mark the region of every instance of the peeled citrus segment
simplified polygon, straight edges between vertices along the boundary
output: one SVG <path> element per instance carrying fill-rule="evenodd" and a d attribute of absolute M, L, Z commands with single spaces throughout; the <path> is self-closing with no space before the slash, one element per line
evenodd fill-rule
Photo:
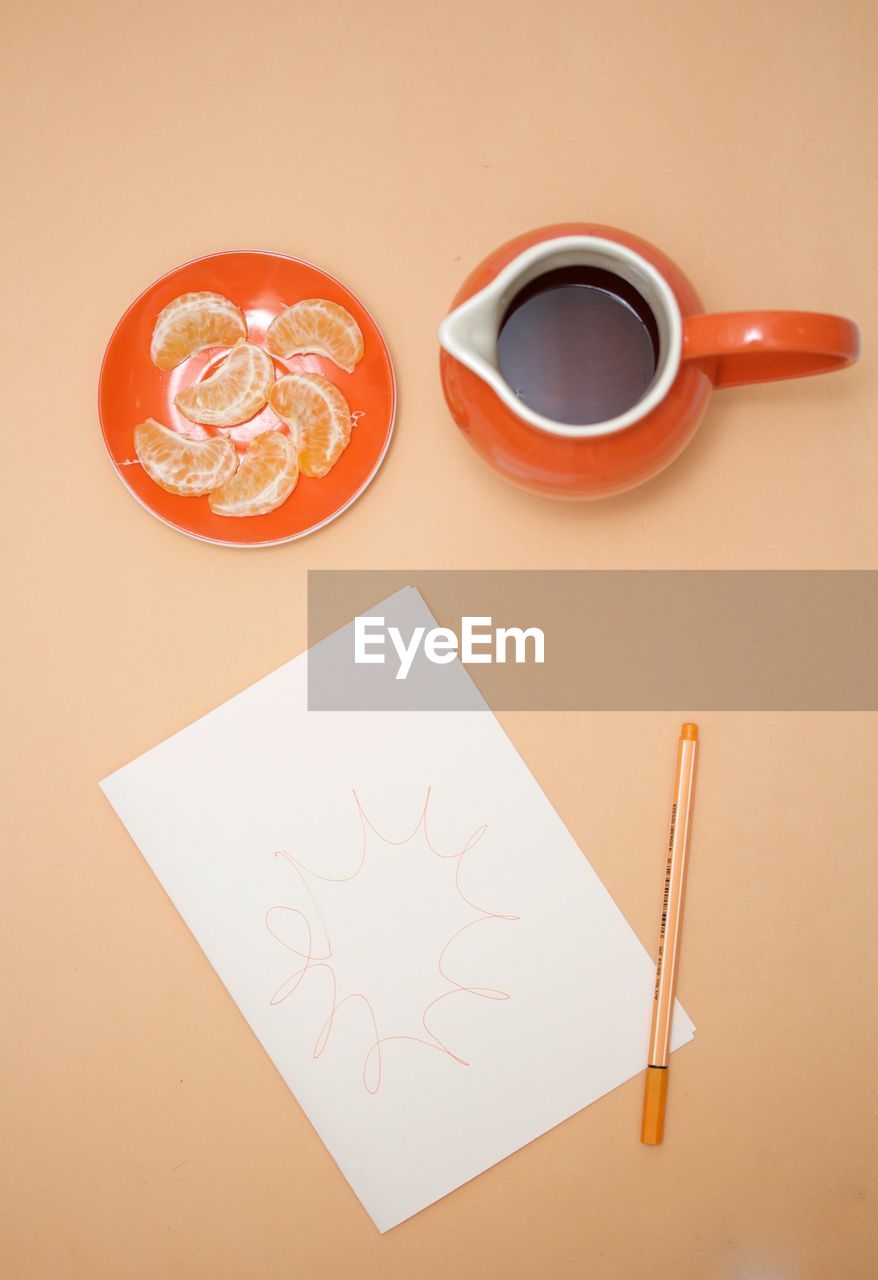
<path fill-rule="evenodd" d="M 242 310 L 221 294 L 210 292 L 186 293 L 176 298 L 161 311 L 156 321 L 151 342 L 151 359 L 158 368 L 165 371 L 172 370 L 197 351 L 214 346 L 231 346 L 247 337 L 246 321 Z"/>
<path fill-rule="evenodd" d="M 324 299 L 307 299 L 288 307 L 271 322 L 266 337 L 266 345 L 271 352 L 281 358 L 287 358 L 295 354 L 315 353 L 329 358 L 349 374 L 362 358 L 364 349 L 363 335 L 354 317 L 342 306 Z"/>
<path fill-rule="evenodd" d="M 274 379 L 274 366 L 271 359 L 262 348 L 248 343 L 239 343 L 211 376 L 180 391 L 175 398 L 175 406 L 191 421 L 205 425 L 221 427 L 230 427 L 249 420 L 267 403 L 269 390 Z"/>
<path fill-rule="evenodd" d="M 134 428 L 134 449 L 144 470 L 155 483 L 168 492 L 183 496 L 200 496 L 210 492 L 233 476 L 237 466 L 237 454 L 231 442 L 224 438 L 213 438 L 201 441 L 190 440 L 152 419 L 148 419 Z"/>
<path fill-rule="evenodd" d="M 271 390 L 269 401 L 272 408 L 290 427 L 298 440 L 299 466 L 303 475 L 317 477 L 326 475 L 349 443 L 352 423 L 349 407 L 345 398 L 335 385 L 318 374 L 298 371 L 277 380 Z"/>
<path fill-rule="evenodd" d="M 290 437 L 278 431 L 269 431 L 251 442 L 236 474 L 210 495 L 209 502 L 213 513 L 224 516 L 243 517 L 265 514 L 277 508 L 289 497 L 296 485 L 299 473 L 295 443 Z"/>

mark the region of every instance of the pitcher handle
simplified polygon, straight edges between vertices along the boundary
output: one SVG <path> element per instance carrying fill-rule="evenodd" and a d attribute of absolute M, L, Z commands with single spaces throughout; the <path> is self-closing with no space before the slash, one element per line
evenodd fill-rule
<path fill-rule="evenodd" d="M 754 311 L 690 315 L 684 318 L 682 359 L 703 369 L 718 388 L 814 375 L 847 367 L 858 358 L 860 347 L 858 327 L 851 321 L 831 314 L 788 311 Z"/>

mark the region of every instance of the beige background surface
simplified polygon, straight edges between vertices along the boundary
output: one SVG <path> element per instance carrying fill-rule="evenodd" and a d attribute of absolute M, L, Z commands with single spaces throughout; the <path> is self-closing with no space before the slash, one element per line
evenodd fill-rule
<path fill-rule="evenodd" d="M 96 787 L 99 778 L 300 650 L 308 567 L 850 567 L 875 565 L 875 76 L 876 14 L 866 0 L 625 3 L 295 3 L 65 3 L 20 5 L 4 15 L 3 460 L 5 698 L 3 780 L 0 1269 L 14 1280 L 221 1280 L 236 1278 L 644 1277 L 867 1278 L 875 1269 L 874 1097 L 875 717 L 706 714 L 681 991 L 700 1032 L 675 1061 L 666 1145 L 657 1151 L 638 1145 L 640 1082 L 615 1093 L 389 1235 L 378 1236 Z M 490 248 L 525 227 L 573 216 L 629 227 L 677 257 L 711 308 L 805 307 L 849 313 L 863 324 L 867 359 L 847 375 L 719 395 L 687 455 L 649 488 L 606 505 L 561 507 L 516 492 L 487 471 L 449 423 L 436 378 L 435 327 L 464 272 Z M 400 378 L 398 434 L 382 474 L 362 502 L 313 540 L 241 554 L 194 543 L 153 521 L 123 490 L 104 455 L 94 404 L 101 351 L 122 309 L 159 273 L 204 251 L 267 247 L 315 260 L 350 283 L 385 326 Z M 506 715 L 512 737 L 649 949 L 653 949 L 676 715 Z"/>

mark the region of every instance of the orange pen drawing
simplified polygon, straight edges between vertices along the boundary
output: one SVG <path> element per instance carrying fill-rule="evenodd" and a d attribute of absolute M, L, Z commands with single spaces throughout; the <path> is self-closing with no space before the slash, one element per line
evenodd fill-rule
<path fill-rule="evenodd" d="M 461 888 L 463 862 L 486 834 L 486 825 L 477 827 L 458 850 L 443 852 L 432 843 L 427 825 L 432 790 L 428 787 L 417 824 L 402 840 L 392 840 L 378 831 L 367 816 L 355 790 L 353 796 L 361 829 L 361 847 L 356 867 L 346 875 L 332 876 L 316 871 L 285 850 L 276 851 L 275 857 L 285 860 L 294 873 L 298 888 L 303 891 L 311 909 L 305 911 L 287 904 L 275 904 L 266 911 L 265 926 L 273 938 L 301 962 L 295 971 L 281 983 L 270 999 L 270 1005 L 279 1005 L 299 990 L 307 974 L 322 970 L 329 981 L 329 1013 L 317 1036 L 312 1055 L 316 1061 L 325 1052 L 338 1014 L 345 1006 L 358 1001 L 365 1009 L 370 1020 L 372 1037 L 363 1059 L 362 1076 L 365 1089 L 375 1095 L 381 1086 L 383 1049 L 389 1043 L 406 1041 L 439 1053 L 462 1067 L 471 1064 L 445 1042 L 430 1025 L 430 1016 L 440 1003 L 455 995 L 466 994 L 483 1000 L 508 1001 L 509 993 L 493 987 L 469 985 L 448 973 L 447 955 L 453 943 L 468 931 L 488 921 L 515 922 L 519 916 L 492 911 L 474 902 Z M 418 1014 L 423 1035 L 387 1033 L 380 1029 L 373 1002 L 363 990 L 341 992 L 328 924 L 312 883 L 317 881 L 333 887 L 357 880 L 366 866 L 370 833 L 388 847 L 401 848 L 420 835 L 430 855 L 454 865 L 453 889 L 461 907 L 476 914 L 448 937 L 436 958 L 435 974 L 445 988 L 427 1002 Z M 293 945 L 283 933 L 290 933 L 291 923 L 301 929 L 300 945 Z"/>

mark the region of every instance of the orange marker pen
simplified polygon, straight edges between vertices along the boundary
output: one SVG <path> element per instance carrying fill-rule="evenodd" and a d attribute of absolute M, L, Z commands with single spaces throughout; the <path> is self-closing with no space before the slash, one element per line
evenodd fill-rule
<path fill-rule="evenodd" d="M 671 1029 L 681 931 L 688 849 L 698 745 L 698 725 L 686 722 L 682 727 L 678 744 L 675 782 L 661 919 L 659 944 L 642 1118 L 641 1143 L 656 1145 L 662 1143 L 667 1087 Z"/>

